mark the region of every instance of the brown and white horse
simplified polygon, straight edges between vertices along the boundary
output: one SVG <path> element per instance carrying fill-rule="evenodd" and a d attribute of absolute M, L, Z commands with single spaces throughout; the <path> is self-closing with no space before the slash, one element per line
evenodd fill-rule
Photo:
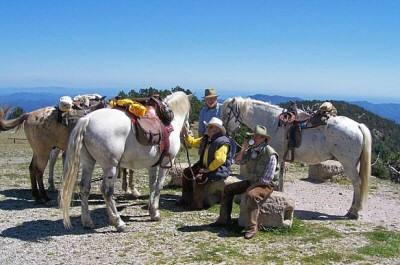
<path fill-rule="evenodd" d="M 29 167 L 31 184 L 32 191 L 32 195 L 37 202 L 44 203 L 50 200 L 46 192 L 43 181 L 43 175 L 49 159 L 50 154 L 54 147 L 56 147 L 64 151 L 66 150 L 70 134 L 73 127 L 64 125 L 59 120 L 59 113 L 58 109 L 52 106 L 41 108 L 28 113 L 25 113 L 15 119 L 9 120 L 4 120 L 10 108 L 10 106 L 6 108 L 0 108 L 0 131 L 6 131 L 23 126 L 26 137 L 33 151 L 33 156 Z M 104 103 L 98 105 L 98 108 L 104 108 L 106 104 L 105 100 Z"/>

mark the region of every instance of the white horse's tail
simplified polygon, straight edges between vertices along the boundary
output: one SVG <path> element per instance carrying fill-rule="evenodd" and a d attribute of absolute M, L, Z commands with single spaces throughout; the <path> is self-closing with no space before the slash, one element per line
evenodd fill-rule
<path fill-rule="evenodd" d="M 66 228 L 71 228 L 70 213 L 70 209 L 71 199 L 74 189 L 78 175 L 80 159 L 80 154 L 86 129 L 89 123 L 89 119 L 84 117 L 78 120 L 78 122 L 71 133 L 67 149 L 63 172 L 63 179 L 60 198 L 60 207 L 63 213 L 63 223 Z"/>
<path fill-rule="evenodd" d="M 367 198 L 369 186 L 369 182 L 371 174 L 371 149 L 372 141 L 371 134 L 368 128 L 363 124 L 359 124 L 359 128 L 361 131 L 363 135 L 363 149 L 362 153 L 360 157 L 360 164 L 359 175 L 361 179 L 361 185 L 360 189 L 361 193 L 361 207 L 363 206 L 363 202 L 365 202 Z"/>

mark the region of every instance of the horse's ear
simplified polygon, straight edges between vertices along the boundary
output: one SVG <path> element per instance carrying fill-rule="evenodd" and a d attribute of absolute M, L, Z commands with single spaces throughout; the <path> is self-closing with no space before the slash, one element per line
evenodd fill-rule
<path fill-rule="evenodd" d="M 187 95 L 188 97 L 189 102 L 193 97 L 195 95 L 192 94 L 188 94 L 190 95 Z"/>

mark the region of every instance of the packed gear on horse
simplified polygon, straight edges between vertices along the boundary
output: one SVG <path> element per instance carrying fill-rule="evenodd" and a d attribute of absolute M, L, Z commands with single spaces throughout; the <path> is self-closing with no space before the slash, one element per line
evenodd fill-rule
<path fill-rule="evenodd" d="M 279 115 L 279 126 L 285 126 L 287 133 L 286 132 L 287 149 L 284 155 L 283 159 L 290 162 L 294 162 L 294 148 L 298 148 L 301 144 L 302 135 L 301 131 L 304 129 L 313 128 L 325 125 L 330 116 L 331 117 L 337 116 L 337 111 L 331 102 L 325 102 L 320 106 L 318 110 L 310 114 L 306 112 L 299 112 L 297 106 L 295 102 L 291 101 L 290 106 Z M 287 158 L 290 150 L 290 159 Z"/>
<path fill-rule="evenodd" d="M 81 95 L 75 96 L 73 100 L 68 96 L 64 96 L 60 98 L 57 108 L 58 110 L 58 121 L 64 125 L 72 129 L 78 119 L 84 116 L 93 111 L 103 108 L 107 107 L 107 101 L 104 99 L 107 97 L 96 94 L 87 94 L 85 95 Z"/>
<path fill-rule="evenodd" d="M 173 166 L 169 152 L 169 134 L 173 131 L 173 127 L 170 124 L 173 118 L 173 113 L 169 108 L 167 104 L 153 97 L 152 97 L 143 101 L 145 105 L 130 99 L 121 99 L 113 100 L 109 103 L 111 107 L 124 111 L 128 114 L 135 126 L 136 132 L 136 138 L 139 143 L 146 146 L 155 145 L 159 145 L 161 156 L 158 162 L 152 166 L 158 166 L 167 154 L 170 159 L 170 165 L 166 166 L 169 168 Z M 149 109 L 154 108 L 156 116 L 149 113 Z"/>

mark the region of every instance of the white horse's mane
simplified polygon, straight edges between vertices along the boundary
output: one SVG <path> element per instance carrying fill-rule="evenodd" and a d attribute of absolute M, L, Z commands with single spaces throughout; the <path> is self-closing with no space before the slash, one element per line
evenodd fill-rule
<path fill-rule="evenodd" d="M 252 105 L 258 105 L 263 106 L 267 108 L 273 108 L 271 109 L 281 110 L 282 108 L 276 105 L 255 99 L 238 97 L 233 97 L 235 98 L 228 98 L 230 99 L 226 100 L 226 103 L 233 101 L 231 100 L 235 100 L 235 101 L 239 107 L 239 108 L 244 115 L 247 115 L 247 112 Z"/>
<path fill-rule="evenodd" d="M 168 105 L 174 113 L 174 115 L 182 115 L 187 113 L 190 108 L 190 103 L 188 99 L 187 100 L 188 95 L 181 91 L 177 91 L 167 96 L 164 100 Z"/>

